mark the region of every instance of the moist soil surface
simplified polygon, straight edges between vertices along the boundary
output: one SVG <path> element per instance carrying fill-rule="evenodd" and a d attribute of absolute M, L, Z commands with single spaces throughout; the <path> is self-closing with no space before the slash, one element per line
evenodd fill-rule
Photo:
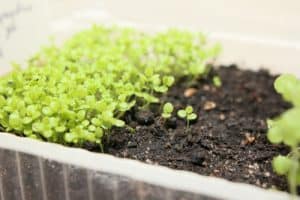
<path fill-rule="evenodd" d="M 113 129 L 112 134 L 105 144 L 105 152 L 119 157 L 139 160 L 148 163 L 165 166 L 175 169 L 186 170 L 205 175 L 219 177 L 233 181 L 253 184 L 265 188 L 275 188 L 288 191 L 286 180 L 272 172 L 271 162 L 273 157 L 279 154 L 288 154 L 288 149 L 281 145 L 274 145 L 269 142 L 266 135 L 267 131 L 266 119 L 276 117 L 290 106 L 273 90 L 273 83 L 276 77 L 263 70 L 257 71 L 241 70 L 233 66 L 222 66 L 213 70 L 212 74 L 205 79 L 188 86 L 187 81 L 182 80 L 175 84 L 165 96 L 161 97 L 161 102 L 171 102 L 174 106 L 173 118 L 167 120 L 161 119 L 161 108 L 158 106 L 150 108 L 151 112 L 136 108 L 125 114 L 124 120 L 132 128 Z M 176 112 L 187 105 L 191 105 L 199 117 L 191 123 L 188 130 L 185 121 L 177 117 Z M 218 88 L 212 84 L 212 75 L 220 75 L 222 86 Z"/>

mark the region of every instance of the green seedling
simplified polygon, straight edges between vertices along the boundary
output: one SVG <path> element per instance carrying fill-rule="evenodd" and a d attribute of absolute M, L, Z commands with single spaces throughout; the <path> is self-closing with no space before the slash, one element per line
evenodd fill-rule
<path fill-rule="evenodd" d="M 182 109 L 177 112 L 177 115 L 181 118 L 186 120 L 186 124 L 187 130 L 189 130 L 190 122 L 191 121 L 196 119 L 197 117 L 197 115 L 193 112 L 193 108 L 192 106 L 188 106 L 184 109 Z"/>
<path fill-rule="evenodd" d="M 164 104 L 163 109 L 162 117 L 165 119 L 169 119 L 172 115 L 172 113 L 174 109 L 173 105 L 169 102 L 168 102 Z"/>
<path fill-rule="evenodd" d="M 219 76 L 214 76 L 213 78 L 213 82 L 214 86 L 219 87 L 223 86 L 222 85 L 222 82 Z"/>
<path fill-rule="evenodd" d="M 274 171 L 281 175 L 285 175 L 288 181 L 290 190 L 293 198 L 297 195 L 297 188 L 300 184 L 300 153 L 299 149 L 300 139 L 300 125 L 299 121 L 300 117 L 300 81 L 295 76 L 291 75 L 282 75 L 275 80 L 274 86 L 277 92 L 281 94 L 286 101 L 290 102 L 294 106 L 282 114 L 278 117 L 272 120 L 268 120 L 268 138 L 271 142 L 275 144 L 282 143 L 288 146 L 292 151 L 287 155 L 280 155 L 274 158 L 273 163 L 272 162 Z"/>

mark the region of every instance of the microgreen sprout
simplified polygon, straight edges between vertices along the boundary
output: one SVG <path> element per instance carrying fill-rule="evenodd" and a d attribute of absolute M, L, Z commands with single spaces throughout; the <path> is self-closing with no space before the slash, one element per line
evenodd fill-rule
<path fill-rule="evenodd" d="M 188 131 L 189 129 L 190 121 L 194 120 L 198 117 L 197 116 L 193 111 L 193 107 L 192 106 L 188 106 L 184 109 L 182 109 L 177 112 L 177 115 L 181 118 L 186 120 L 186 125 Z"/>
<path fill-rule="evenodd" d="M 172 113 L 174 109 L 173 105 L 169 102 L 168 102 L 164 104 L 163 109 L 162 117 L 165 119 L 167 119 L 171 117 L 172 115 Z"/>
<path fill-rule="evenodd" d="M 213 82 L 214 86 L 219 87 L 221 87 L 222 83 L 222 82 L 219 76 L 214 76 L 212 80 L 213 80 Z"/>
<path fill-rule="evenodd" d="M 290 102 L 294 106 L 282 114 L 278 117 L 272 120 L 268 120 L 268 139 L 273 143 L 277 144 L 282 143 L 288 146 L 292 151 L 287 155 L 280 155 L 274 158 L 273 165 L 274 171 L 281 175 L 285 175 L 287 178 L 292 196 L 295 197 L 297 193 L 297 188 L 300 184 L 300 152 L 299 148 L 300 140 L 300 125 L 299 121 L 300 117 L 300 81 L 295 76 L 291 75 L 282 75 L 276 79 L 274 83 L 274 86 L 277 92 L 281 94 L 286 101 Z"/>

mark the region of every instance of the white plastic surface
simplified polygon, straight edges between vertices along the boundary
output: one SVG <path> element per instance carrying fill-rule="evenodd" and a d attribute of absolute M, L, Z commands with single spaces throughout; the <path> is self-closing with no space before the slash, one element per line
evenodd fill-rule
<path fill-rule="evenodd" d="M 82 149 L 76 148 L 65 147 L 61 145 L 51 143 L 47 143 L 4 133 L 0 133 L 0 148 L 13 150 L 33 155 L 68 164 L 86 168 L 111 174 L 116 174 L 152 184 L 183 191 L 196 193 L 220 199 L 233 200 L 290 200 L 288 193 L 271 190 L 266 190 L 252 185 L 240 183 L 234 183 L 224 179 L 206 176 L 202 176 L 195 173 L 184 171 L 170 169 L 166 167 L 152 165 L 133 160 L 118 158 L 110 155 L 90 152 Z"/>

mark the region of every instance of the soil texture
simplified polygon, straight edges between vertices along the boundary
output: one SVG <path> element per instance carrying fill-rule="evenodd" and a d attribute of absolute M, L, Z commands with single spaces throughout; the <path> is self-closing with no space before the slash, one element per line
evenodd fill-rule
<path fill-rule="evenodd" d="M 187 83 L 184 79 L 179 81 L 171 88 L 167 94 L 161 97 L 161 102 L 171 102 L 174 106 L 173 117 L 167 120 L 162 119 L 160 106 L 152 106 L 149 111 L 134 108 L 123 117 L 129 126 L 125 129 L 113 129 L 112 134 L 105 143 L 105 152 L 119 157 L 139 160 L 148 163 L 165 166 L 175 169 L 192 171 L 199 174 L 224 178 L 233 181 L 253 184 L 265 188 L 275 188 L 288 191 L 287 184 L 284 177 L 280 177 L 273 172 L 271 164 L 273 157 L 279 154 L 288 154 L 288 149 L 281 145 L 274 145 L 269 142 L 266 135 L 267 131 L 266 119 L 275 117 L 290 107 L 274 90 L 273 85 L 276 76 L 270 75 L 268 71 L 262 70 L 256 72 L 248 70 L 240 70 L 234 65 L 229 66 L 221 66 L 214 69 L 210 76 L 195 83 Z M 177 117 L 177 111 L 188 105 L 192 105 L 198 117 L 193 121 L 188 130 L 184 120 Z M 222 81 L 222 86 L 218 88 L 214 86 L 211 80 L 213 75 L 219 75 Z M 87 149 L 96 150 L 87 145 Z"/>

